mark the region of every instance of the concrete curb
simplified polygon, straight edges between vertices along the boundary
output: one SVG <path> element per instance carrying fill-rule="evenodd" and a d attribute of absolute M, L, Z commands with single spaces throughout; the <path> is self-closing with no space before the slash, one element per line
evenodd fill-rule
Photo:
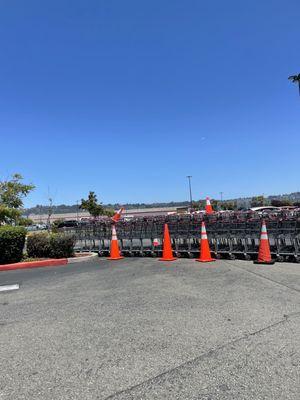
<path fill-rule="evenodd" d="M 5 271 L 23 269 L 30 269 L 34 268 L 47 267 L 60 266 L 79 262 L 83 261 L 87 261 L 93 258 L 99 254 L 95 253 L 94 253 L 89 255 L 81 257 L 77 257 L 57 259 L 52 259 L 37 261 L 22 262 L 9 264 L 0 265 L 0 271 Z"/>
<path fill-rule="evenodd" d="M 73 263 L 81 262 L 83 261 L 87 261 L 93 258 L 98 256 L 98 253 L 93 253 L 86 256 L 78 257 L 76 257 L 68 258 L 67 261 L 68 259 L 68 264 Z"/>

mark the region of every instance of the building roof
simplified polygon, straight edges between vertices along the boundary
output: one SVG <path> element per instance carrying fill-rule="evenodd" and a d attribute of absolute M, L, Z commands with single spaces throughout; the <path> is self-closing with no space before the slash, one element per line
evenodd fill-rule
<path fill-rule="evenodd" d="M 281 207 L 269 206 L 262 206 L 258 207 L 253 207 L 249 209 L 252 211 L 256 211 L 271 210 L 279 210 L 280 208 Z"/>
<path fill-rule="evenodd" d="M 158 208 L 145 208 L 124 210 L 123 215 L 126 216 L 139 216 L 168 214 L 170 212 L 176 212 L 181 207 L 162 207 Z M 92 218 L 88 212 L 84 212 L 80 211 L 81 212 L 70 213 L 52 214 L 50 220 L 52 222 L 56 220 L 74 220 L 84 218 Z M 48 222 L 48 214 L 31 214 L 27 216 L 35 222 Z"/>

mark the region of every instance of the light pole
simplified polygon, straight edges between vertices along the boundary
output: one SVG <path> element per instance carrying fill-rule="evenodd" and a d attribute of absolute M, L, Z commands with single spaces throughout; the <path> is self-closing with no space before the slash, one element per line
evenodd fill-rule
<path fill-rule="evenodd" d="M 221 202 L 219 209 L 220 211 L 222 208 L 223 196 L 223 192 L 222 191 L 218 193 L 220 193 L 220 204 Z"/>
<path fill-rule="evenodd" d="M 79 202 L 77 199 L 76 203 L 77 207 L 77 223 L 79 219 Z"/>
<path fill-rule="evenodd" d="M 40 220 L 40 224 L 42 224 L 42 205 L 39 205 L 39 210 Z"/>
<path fill-rule="evenodd" d="M 188 175 L 190 176 L 187 176 L 189 182 L 189 186 L 190 202 L 190 208 L 192 208 L 192 195 L 191 180 L 192 176 Z"/>

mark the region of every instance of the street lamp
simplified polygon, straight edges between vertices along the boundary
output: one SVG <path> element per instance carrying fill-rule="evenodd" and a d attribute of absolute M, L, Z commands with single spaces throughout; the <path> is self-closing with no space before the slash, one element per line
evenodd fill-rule
<path fill-rule="evenodd" d="M 189 183 L 189 187 L 190 203 L 190 208 L 192 208 L 192 195 L 191 180 L 192 176 L 188 175 L 190 176 L 187 176 Z"/>
<path fill-rule="evenodd" d="M 223 192 L 222 191 L 218 193 L 220 193 L 220 204 L 218 208 L 220 211 L 222 208 L 223 196 Z"/>
<path fill-rule="evenodd" d="M 77 215 L 77 223 L 79 220 L 79 201 L 78 200 L 76 201 L 77 209 L 76 207 Z"/>

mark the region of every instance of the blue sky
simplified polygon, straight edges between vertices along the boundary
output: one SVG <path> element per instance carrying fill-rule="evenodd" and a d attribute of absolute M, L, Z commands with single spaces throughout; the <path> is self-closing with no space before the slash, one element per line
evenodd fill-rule
<path fill-rule="evenodd" d="M 103 202 L 147 202 L 188 199 L 187 175 L 192 175 L 193 198 L 202 198 L 207 195 L 217 198 L 222 190 L 225 198 L 261 194 L 283 193 L 300 190 L 299 168 L 300 124 L 300 99 L 296 88 L 286 77 L 300 72 L 300 4 L 299 0 L 229 1 L 178 0 L 166 1 L 157 0 L 65 1 L 3 0 L 0 5 L 0 41 L 1 47 L 0 78 L 0 122 L 1 150 L 0 177 L 5 178 L 13 172 L 21 172 L 26 180 L 35 183 L 37 188 L 26 201 L 27 206 L 46 202 L 48 186 L 56 204 L 73 204 L 93 189 Z"/>

